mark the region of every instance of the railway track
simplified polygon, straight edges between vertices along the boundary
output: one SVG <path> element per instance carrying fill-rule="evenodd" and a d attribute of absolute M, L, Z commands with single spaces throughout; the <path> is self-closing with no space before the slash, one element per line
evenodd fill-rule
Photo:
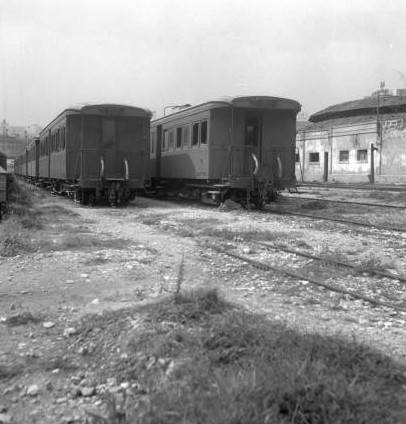
<path fill-rule="evenodd" d="M 288 198 L 300 199 L 301 200 L 310 200 L 314 201 L 327 202 L 345 204 L 357 205 L 362 206 L 381 207 L 385 208 L 402 209 L 406 209 L 406 204 L 405 206 L 401 205 L 391 205 L 378 203 L 364 202 L 354 202 L 342 200 L 337 200 L 321 198 L 309 197 L 298 196 L 294 195 L 295 196 L 289 196 Z"/>
<path fill-rule="evenodd" d="M 313 255 L 309 253 L 292 249 L 286 248 L 281 246 L 271 245 L 265 242 L 251 241 L 251 243 L 259 245 L 267 248 L 281 251 L 299 256 L 305 257 L 311 259 L 336 266 L 338 266 L 356 271 L 358 270 L 358 267 L 349 263 L 335 260 L 319 256 Z M 406 276 L 399 275 L 387 272 L 377 269 L 371 268 L 371 269 L 363 271 L 371 275 L 378 275 L 378 276 L 400 281 L 406 283 Z"/>
<path fill-rule="evenodd" d="M 406 191 L 406 185 L 387 185 L 379 184 L 375 185 L 369 184 L 332 183 L 319 183 L 315 182 L 311 183 L 304 182 L 300 182 L 295 185 L 295 187 L 307 187 L 328 188 L 349 189 L 353 189 L 376 191 L 387 191 L 402 192 Z"/>
<path fill-rule="evenodd" d="M 316 220 L 323 220 L 341 223 L 354 225 L 355 226 L 361 226 L 370 228 L 375 229 L 405 233 L 406 233 L 406 228 L 394 227 L 386 226 L 378 224 L 374 224 L 340 218 L 327 217 L 318 215 L 308 214 L 302 212 L 298 212 L 277 210 L 272 210 L 268 209 L 264 212 L 282 215 L 296 216 L 308 218 Z"/>
<path fill-rule="evenodd" d="M 244 255 L 227 250 L 218 246 L 209 246 L 214 250 L 227 256 L 249 264 L 258 269 L 265 271 L 273 271 L 292 278 L 306 281 L 315 286 L 322 287 L 326 290 L 350 296 L 353 298 L 367 302 L 373 305 L 389 308 L 397 311 L 406 313 L 406 307 L 390 302 L 388 302 L 372 298 L 371 296 L 367 296 L 355 290 L 349 290 L 330 284 L 326 283 L 320 278 L 297 271 L 291 268 L 276 266 L 265 261 L 253 259 Z M 398 280 L 405 281 L 406 277 L 401 276 Z M 264 245 L 267 247 L 266 243 L 255 242 L 258 244 Z M 284 250 L 274 246 L 273 248 Z"/>

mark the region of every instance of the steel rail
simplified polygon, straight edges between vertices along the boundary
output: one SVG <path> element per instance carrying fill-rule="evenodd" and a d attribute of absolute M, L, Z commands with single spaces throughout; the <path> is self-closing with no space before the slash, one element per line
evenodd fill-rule
<path fill-rule="evenodd" d="M 397 227 L 387 227 L 382 225 L 376 224 L 365 223 L 338 218 L 325 217 L 318 215 L 307 214 L 300 212 L 279 211 L 267 209 L 266 212 L 283 215 L 299 216 L 314 219 L 324 220 L 355 225 L 357 226 L 361 226 L 389 231 L 406 232 L 406 229 Z"/>
<path fill-rule="evenodd" d="M 217 251 L 226 255 L 250 264 L 257 268 L 267 271 L 271 270 L 300 280 L 304 280 L 314 285 L 322 287 L 328 290 L 343 294 L 345 294 L 357 299 L 365 301 L 375 305 L 389 308 L 406 313 L 406 308 L 404 307 L 387 302 L 377 300 L 367 296 L 365 296 L 355 291 L 351 291 L 344 289 L 325 283 L 319 279 L 290 269 L 274 266 L 263 262 L 257 261 L 235 253 L 230 252 L 215 246 L 211 246 L 212 249 Z"/>
<path fill-rule="evenodd" d="M 295 187 L 308 187 L 327 188 L 350 189 L 360 190 L 381 191 L 387 191 L 402 192 L 406 191 L 406 185 L 375 185 L 367 184 L 363 185 L 339 183 L 318 183 L 316 182 L 312 183 L 300 182 L 295 184 Z"/>
<path fill-rule="evenodd" d="M 293 195 L 295 196 L 289 196 L 285 198 L 290 198 L 308 200 L 312 200 L 324 202 L 329 202 L 338 203 L 349 204 L 365 206 L 380 207 L 399 209 L 406 209 L 406 206 L 398 205 L 389 205 L 377 203 L 363 202 L 354 202 L 342 200 L 337 200 L 320 198 L 306 197 L 299 196 Z"/>
<path fill-rule="evenodd" d="M 285 252 L 294 254 L 300 256 L 306 257 L 314 260 L 318 260 L 324 262 L 329 263 L 343 267 L 356 270 L 358 268 L 351 264 L 344 262 L 326 258 L 314 255 L 304 252 L 300 252 L 293 249 L 286 248 L 268 244 L 268 243 L 257 241 L 251 241 L 251 243 L 263 246 L 271 249 L 284 251 Z M 372 275 L 377 275 L 388 278 L 401 281 L 406 283 L 406 276 L 398 275 L 391 273 L 372 268 L 366 271 L 362 271 Z"/>

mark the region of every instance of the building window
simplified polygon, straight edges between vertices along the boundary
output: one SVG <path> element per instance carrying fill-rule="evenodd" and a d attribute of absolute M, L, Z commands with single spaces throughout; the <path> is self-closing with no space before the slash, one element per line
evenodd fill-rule
<path fill-rule="evenodd" d="M 182 148 L 182 127 L 178 127 L 176 131 L 176 148 Z"/>
<path fill-rule="evenodd" d="M 295 153 L 295 162 L 298 163 L 300 162 L 300 158 L 299 153 Z"/>
<path fill-rule="evenodd" d="M 367 162 L 368 160 L 368 153 L 367 149 L 363 149 L 361 150 L 357 150 L 357 161 L 360 162 Z"/>
<path fill-rule="evenodd" d="M 192 140 L 192 146 L 197 146 L 198 144 L 199 126 L 198 122 L 197 124 L 196 122 L 194 125 L 193 123 Z"/>
<path fill-rule="evenodd" d="M 342 150 L 344 151 L 339 151 L 339 162 L 342 163 L 348 163 L 349 161 L 349 150 Z"/>
<path fill-rule="evenodd" d="M 318 163 L 319 161 L 319 153 L 317 152 L 312 152 L 314 153 L 309 153 L 309 162 L 314 163 Z"/>
<path fill-rule="evenodd" d="M 200 125 L 200 144 L 207 144 L 207 121 L 202 121 Z"/>

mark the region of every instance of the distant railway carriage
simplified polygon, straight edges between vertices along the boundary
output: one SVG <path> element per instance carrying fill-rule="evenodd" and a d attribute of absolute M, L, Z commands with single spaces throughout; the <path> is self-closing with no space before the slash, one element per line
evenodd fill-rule
<path fill-rule="evenodd" d="M 7 156 L 0 152 L 0 218 L 1 220 L 2 212 L 2 204 L 6 203 L 8 195 L 8 184 L 7 163 Z"/>
<path fill-rule="evenodd" d="M 25 153 L 17 159 L 15 172 L 50 188 L 59 193 L 72 195 L 82 203 L 94 203 L 100 198 L 107 198 L 110 203 L 124 203 L 135 196 L 136 190 L 144 188 L 151 112 L 142 108 L 112 104 L 85 104 L 75 107 L 68 108 L 43 129 L 39 137 L 34 139 Z"/>
<path fill-rule="evenodd" d="M 275 198 L 276 190 L 294 185 L 295 179 L 295 146 L 296 116 L 300 109 L 300 104 L 294 100 L 265 96 L 246 96 L 212 101 L 185 109 L 154 121 L 151 125 L 150 154 L 149 172 L 151 179 L 151 186 L 154 190 L 174 193 L 212 203 L 218 203 L 230 198 L 241 203 L 259 207 Z"/>

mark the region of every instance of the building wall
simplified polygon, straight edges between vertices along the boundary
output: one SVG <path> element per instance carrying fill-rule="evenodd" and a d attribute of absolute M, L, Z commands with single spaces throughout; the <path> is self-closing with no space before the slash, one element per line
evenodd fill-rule
<path fill-rule="evenodd" d="M 378 137 L 376 115 L 357 123 L 355 119 L 349 118 L 347 123 L 343 123 L 343 119 L 330 121 L 326 124 L 319 123 L 298 133 L 296 146 L 299 159 L 296 163 L 296 177 L 298 181 L 317 182 L 325 181 L 334 182 L 363 182 L 367 183 L 372 181 L 372 174 L 376 183 L 406 183 L 406 114 L 381 116 L 381 137 Z M 379 150 L 374 150 L 374 170 L 372 173 L 371 162 L 371 143 Z M 311 159 L 318 153 L 318 161 L 312 161 Z M 348 151 L 348 157 L 343 153 Z"/>
<path fill-rule="evenodd" d="M 376 181 L 384 183 L 406 183 L 406 117 L 387 120 L 382 124 L 382 156 L 381 160 L 378 164 L 378 169 Z"/>

